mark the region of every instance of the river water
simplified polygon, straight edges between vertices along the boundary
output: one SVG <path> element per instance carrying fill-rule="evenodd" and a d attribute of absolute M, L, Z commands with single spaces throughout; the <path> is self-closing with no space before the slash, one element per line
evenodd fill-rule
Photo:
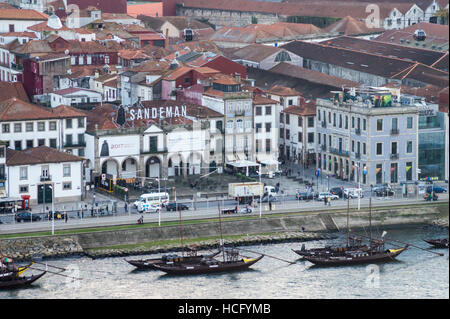
<path fill-rule="evenodd" d="M 346 298 L 449 298 L 449 249 L 433 249 L 433 251 L 444 253 L 442 257 L 414 248 L 410 248 L 399 256 L 396 261 L 377 265 L 370 265 L 324 268 L 316 267 L 304 260 L 292 266 L 282 261 L 266 257 L 246 271 L 230 273 L 181 277 L 167 275 L 157 271 L 137 271 L 121 258 L 109 258 L 93 260 L 86 257 L 76 257 L 45 261 L 52 265 L 68 268 L 67 274 L 84 279 L 76 281 L 62 277 L 48 274 L 33 284 L 30 288 L 10 291 L 0 291 L 0 299 L 21 298 L 75 298 L 79 299 L 104 298 L 134 298 L 205 299 L 215 298 L 220 299 L 251 299 Z M 388 238 L 407 242 L 424 248 L 429 246 L 421 239 L 448 237 L 448 231 L 432 227 L 414 226 L 400 229 L 392 229 L 388 231 Z M 300 248 L 300 242 L 268 245 L 250 246 L 244 248 L 292 261 L 298 260 L 297 255 L 291 250 Z M 335 240 L 314 241 L 305 243 L 307 247 L 319 247 L 325 244 L 345 242 L 345 235 Z"/>

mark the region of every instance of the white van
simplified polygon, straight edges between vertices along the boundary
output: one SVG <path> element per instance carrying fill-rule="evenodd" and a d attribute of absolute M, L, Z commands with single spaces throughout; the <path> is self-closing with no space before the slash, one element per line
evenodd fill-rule
<path fill-rule="evenodd" d="M 138 200 L 134 202 L 134 206 L 136 207 L 139 212 L 152 212 L 158 209 L 162 206 L 169 202 L 170 198 L 169 199 L 169 195 L 166 191 L 161 193 L 154 193 L 142 194 Z"/>
<path fill-rule="evenodd" d="M 346 197 L 355 198 L 360 198 L 364 197 L 362 189 L 354 188 L 347 188 L 349 189 L 344 189 L 344 194 Z"/>
<path fill-rule="evenodd" d="M 272 196 L 276 196 L 278 195 L 276 191 L 275 192 L 275 187 L 271 186 L 265 186 L 264 189 L 264 194 L 267 195 Z"/>

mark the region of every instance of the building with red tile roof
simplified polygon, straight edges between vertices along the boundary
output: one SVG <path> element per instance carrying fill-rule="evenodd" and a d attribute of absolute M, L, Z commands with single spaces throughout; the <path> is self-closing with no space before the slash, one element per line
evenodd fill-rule
<path fill-rule="evenodd" d="M 81 9 L 85 9 L 89 7 L 89 6 L 93 6 L 99 8 L 102 12 L 109 13 L 120 13 L 124 14 L 127 13 L 127 0 L 67 0 L 67 6 L 72 4 L 76 5 Z"/>

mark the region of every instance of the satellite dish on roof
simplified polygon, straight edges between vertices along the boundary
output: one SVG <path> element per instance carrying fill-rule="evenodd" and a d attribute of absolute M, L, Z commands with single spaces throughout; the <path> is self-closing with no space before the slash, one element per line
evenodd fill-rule
<path fill-rule="evenodd" d="M 422 29 L 417 29 L 416 31 L 415 29 L 414 35 L 415 36 L 413 36 L 416 41 L 424 41 L 426 38 L 427 37 L 425 31 Z"/>
<path fill-rule="evenodd" d="M 69 54 L 69 50 L 67 49 L 63 52 L 67 55 Z"/>

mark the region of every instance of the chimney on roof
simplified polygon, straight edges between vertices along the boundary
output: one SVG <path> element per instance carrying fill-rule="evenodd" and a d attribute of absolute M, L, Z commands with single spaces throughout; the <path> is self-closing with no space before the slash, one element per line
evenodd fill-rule
<path fill-rule="evenodd" d="M 169 30 L 170 29 L 166 28 L 165 33 L 165 43 L 164 48 L 167 49 L 168 49 L 169 45 Z"/>

